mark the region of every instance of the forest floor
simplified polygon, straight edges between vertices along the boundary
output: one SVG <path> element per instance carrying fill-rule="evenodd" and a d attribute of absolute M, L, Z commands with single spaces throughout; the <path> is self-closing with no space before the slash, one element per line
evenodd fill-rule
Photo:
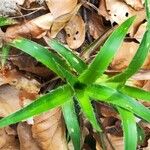
<path fill-rule="evenodd" d="M 18 37 L 24 37 L 36 42 L 50 49 L 47 44 L 44 37 L 52 38 L 56 38 L 63 43 L 88 63 L 92 60 L 97 52 L 98 48 L 102 45 L 109 35 L 113 32 L 115 28 L 128 18 L 132 16 L 136 15 L 136 19 L 112 62 L 107 69 L 107 74 L 112 75 L 120 73 L 128 66 L 137 50 L 146 29 L 146 15 L 143 0 L 86 0 L 84 1 L 72 0 L 0 0 L 0 16 L 3 16 L 13 20 L 11 24 L 0 28 L 0 44 L 1 49 L 5 43 L 9 42 Z M 22 108 L 36 99 L 36 98 L 57 86 L 62 82 L 55 74 L 33 58 L 17 49 L 12 48 L 9 54 L 5 66 L 3 63 L 0 70 L 0 117 L 2 118 Z M 66 140 L 66 129 L 62 113 L 60 108 L 56 108 L 26 121 L 0 129 L 0 150 L 64 150 L 68 149 L 72 150 L 73 146 L 71 141 Z M 112 145 L 117 150 L 123 150 L 123 135 L 120 118 L 115 109 L 112 107 L 103 103 L 96 103 L 97 115 L 101 121 L 108 139 L 105 139 L 108 150 L 113 150 Z M 101 145 L 89 122 L 82 116 L 82 149 L 87 150 L 102 150 Z M 150 91 L 150 55 L 148 55 L 140 71 L 135 74 L 132 78 L 132 84 L 137 87 Z M 139 123 L 145 131 L 146 134 L 145 141 L 139 145 L 138 150 L 150 150 L 150 124 L 140 121 L 137 123 Z M 99 44 L 97 48 L 91 51 L 84 51 L 84 49 L 96 39 L 99 39 Z M 146 107 L 150 106 L 150 102 L 142 102 Z M 3 59 L 3 55 L 1 55 L 1 60 Z"/>

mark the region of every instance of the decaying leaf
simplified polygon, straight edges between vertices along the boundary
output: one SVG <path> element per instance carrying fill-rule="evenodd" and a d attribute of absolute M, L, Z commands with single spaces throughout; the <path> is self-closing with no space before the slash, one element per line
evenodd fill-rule
<path fill-rule="evenodd" d="M 95 39 L 96 39 L 105 33 L 105 32 L 108 28 L 103 24 L 102 17 L 95 13 L 92 13 L 89 18 L 89 20 L 88 24 L 90 35 Z"/>
<path fill-rule="evenodd" d="M 105 20 L 110 20 L 111 24 L 112 23 L 116 22 L 114 23 L 120 24 L 128 18 L 132 16 L 136 16 L 136 20 L 134 22 L 133 27 L 132 27 L 130 32 L 131 36 L 133 36 L 137 30 L 138 26 L 142 23 L 145 18 L 145 11 L 146 10 L 142 9 L 138 11 L 135 10 L 128 5 L 122 1 L 118 0 L 104 0 L 102 1 L 101 2 L 99 7 L 99 11 L 100 15 L 104 16 L 107 19 Z"/>
<path fill-rule="evenodd" d="M 20 145 L 20 150 L 41 150 L 38 145 L 35 141 L 32 136 L 31 127 L 31 126 L 24 122 L 25 123 L 19 123 L 17 127 L 17 131 L 19 139 Z"/>
<path fill-rule="evenodd" d="M 77 15 L 75 15 L 75 16 L 71 18 L 71 19 L 66 26 L 65 29 L 67 37 L 66 40 L 68 44 L 69 47 L 73 49 L 76 49 L 80 47 L 83 43 L 85 39 L 85 24 L 81 16 Z"/>
<path fill-rule="evenodd" d="M 138 44 L 134 42 L 123 42 L 123 43 L 117 54 L 111 64 L 111 68 L 114 70 L 120 70 L 124 69 L 128 66 L 136 52 L 138 48 L 139 44 Z"/>
<path fill-rule="evenodd" d="M 47 4 L 49 9 L 53 16 L 55 16 L 55 18 L 62 16 L 62 15 L 70 13 L 75 8 L 77 4 L 77 0 L 63 0 L 63 2 L 60 2 L 60 0 L 45 0 L 45 1 Z"/>
<path fill-rule="evenodd" d="M 32 131 L 33 137 L 41 148 L 44 150 L 67 150 L 67 144 L 65 134 L 65 130 L 64 123 L 62 118 L 62 114 L 60 108 L 57 108 L 45 113 L 44 113 L 41 115 L 34 118 L 34 123 L 35 123 L 32 127 Z"/>
<path fill-rule="evenodd" d="M 1 130 L 0 128 L 0 149 L 3 150 L 19 150 L 19 143 L 18 139 L 15 138 L 16 135 L 10 134 L 7 133 L 6 128 L 2 128 Z M 12 128 L 11 130 L 13 130 Z"/>
<path fill-rule="evenodd" d="M 14 112 L 17 110 L 19 110 L 21 107 L 19 103 L 20 99 L 19 101 L 19 90 L 16 89 L 12 86 L 6 85 L 4 85 L 0 87 L 0 117 L 5 117 Z"/>
<path fill-rule="evenodd" d="M 141 24 L 138 29 L 139 30 L 135 33 L 134 37 L 137 41 L 141 42 L 142 39 L 145 31 L 146 31 L 147 22 L 146 22 L 142 24 Z"/>
<path fill-rule="evenodd" d="M 144 0 L 124 0 L 125 2 L 136 10 L 139 10 L 144 8 L 143 4 L 144 2 Z"/>

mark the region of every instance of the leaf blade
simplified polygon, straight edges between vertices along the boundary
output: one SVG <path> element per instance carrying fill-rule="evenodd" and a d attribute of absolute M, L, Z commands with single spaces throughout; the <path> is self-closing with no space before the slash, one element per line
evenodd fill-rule
<path fill-rule="evenodd" d="M 73 92 L 71 87 L 69 85 L 65 85 L 65 86 L 60 87 L 43 96 L 39 98 L 35 101 L 22 109 L 0 120 L 0 128 L 23 120 L 46 111 L 53 108 L 57 107 L 61 105 L 65 102 L 67 101 L 68 97 L 72 97 L 73 96 Z M 59 96 L 60 96 L 61 94 L 61 100 Z"/>
<path fill-rule="evenodd" d="M 65 121 L 69 134 L 71 137 L 74 147 L 75 150 L 77 150 L 81 148 L 80 141 L 81 136 L 80 133 L 80 128 L 78 120 L 76 114 L 73 102 L 73 100 L 71 100 L 65 103 L 64 104 L 62 107 L 63 114 Z"/>
<path fill-rule="evenodd" d="M 123 130 L 124 134 L 124 150 L 130 150 L 128 149 L 135 150 L 136 150 L 137 144 L 138 135 L 137 134 L 137 128 L 135 119 L 134 115 L 130 112 L 124 109 L 117 107 L 118 110 L 122 121 Z M 135 136 L 130 136 L 133 135 Z"/>
<path fill-rule="evenodd" d="M 85 70 L 87 67 L 87 66 L 84 62 L 83 60 L 82 60 L 70 50 L 67 48 L 62 44 L 56 40 L 54 39 L 49 39 L 45 37 L 45 39 L 50 47 L 58 53 L 69 63 L 71 67 L 75 69 L 78 73 L 82 73 L 84 69 Z"/>
<path fill-rule="evenodd" d="M 84 83 L 91 83 L 95 81 L 100 75 L 102 75 L 107 68 L 109 64 L 112 60 L 114 56 L 121 44 L 129 28 L 133 22 L 135 18 L 136 17 L 132 17 L 127 20 L 120 26 L 115 30 L 107 40 L 101 49 L 98 53 L 97 55 L 88 68 L 83 72 L 79 78 L 80 81 Z M 99 68 L 96 67 L 98 66 Z"/>

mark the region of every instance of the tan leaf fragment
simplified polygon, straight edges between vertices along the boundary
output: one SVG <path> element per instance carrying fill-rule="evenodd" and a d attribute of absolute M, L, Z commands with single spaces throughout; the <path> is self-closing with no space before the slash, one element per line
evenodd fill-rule
<path fill-rule="evenodd" d="M 2 128 L 1 130 L 0 128 L 0 150 L 19 150 L 19 143 L 18 139 L 15 138 L 16 135 L 10 134 L 7 133 L 6 128 Z M 12 128 L 11 130 L 13 130 Z"/>
<path fill-rule="evenodd" d="M 55 18 L 56 18 L 65 14 L 69 13 L 75 8 L 77 4 L 77 0 L 63 0 L 62 2 L 59 0 L 45 0 L 45 2 L 46 2 L 49 9 L 53 16 L 55 16 Z"/>
<path fill-rule="evenodd" d="M 136 16 L 136 19 L 133 24 L 133 27 L 131 28 L 130 35 L 133 36 L 137 30 L 138 26 L 142 23 L 145 18 L 145 10 L 143 9 L 139 10 L 141 11 L 136 11 L 133 9 L 128 5 L 122 1 L 118 0 L 104 0 L 100 3 L 99 10 L 100 15 L 104 16 L 107 19 L 105 20 L 110 20 L 112 24 L 113 23 L 116 22 L 117 24 L 121 24 L 123 22 L 128 18 L 132 16 Z"/>
<path fill-rule="evenodd" d="M 140 45 L 134 42 L 123 42 L 122 46 L 121 47 L 118 51 L 118 52 L 114 58 L 111 64 L 111 68 L 114 70 L 122 70 L 126 68 L 128 66 L 136 52 L 139 46 Z"/>
<path fill-rule="evenodd" d="M 25 123 L 19 123 L 17 127 L 17 131 L 19 139 L 20 145 L 20 150 L 41 150 L 38 145 L 35 141 L 32 136 L 31 127 L 31 126 L 24 122 Z"/>
<path fill-rule="evenodd" d="M 89 18 L 88 26 L 89 28 L 90 35 L 95 39 L 96 39 L 105 33 L 105 32 L 108 28 L 105 26 L 104 25 L 102 21 L 102 17 L 96 14 L 97 13 L 92 13 Z"/>
<path fill-rule="evenodd" d="M 137 41 L 141 42 L 141 41 L 146 30 L 147 22 L 146 22 L 142 24 L 141 24 L 138 29 L 134 36 L 134 37 Z"/>
<path fill-rule="evenodd" d="M 12 86 L 6 85 L 4 85 L 0 87 L 0 117 L 5 117 L 14 112 L 20 109 L 21 107 L 19 103 L 20 99 L 19 101 L 19 90 L 16 89 Z"/>
<path fill-rule="evenodd" d="M 41 115 L 34 118 L 34 120 L 35 124 L 32 127 L 32 131 L 33 137 L 39 145 L 43 150 L 67 150 L 67 144 L 65 134 L 65 130 L 64 123 L 62 118 L 62 114 L 60 108 L 56 108 L 56 109 L 51 110 L 48 112 L 44 113 Z"/>
<path fill-rule="evenodd" d="M 71 19 L 65 27 L 66 35 L 67 35 L 66 39 L 67 43 L 70 48 L 75 49 L 79 48 L 83 43 L 85 39 L 85 24 L 81 16 L 77 15 L 75 15 L 75 16 L 71 18 Z"/>
<path fill-rule="evenodd" d="M 143 3 L 144 5 L 144 0 L 124 0 L 125 2 L 136 10 L 139 10 L 144 8 Z"/>

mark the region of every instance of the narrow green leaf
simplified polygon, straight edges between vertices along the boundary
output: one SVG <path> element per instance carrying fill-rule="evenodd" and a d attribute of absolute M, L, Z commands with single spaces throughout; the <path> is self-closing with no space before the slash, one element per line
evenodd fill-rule
<path fill-rule="evenodd" d="M 5 18 L 7 17 L 0 16 L 0 27 L 8 25 L 11 25 L 17 23 L 16 21 L 10 18 Z"/>
<path fill-rule="evenodd" d="M 146 12 L 147 20 L 148 24 L 147 27 L 150 28 L 150 1 L 149 0 L 145 0 Z"/>
<path fill-rule="evenodd" d="M 91 101 L 88 96 L 88 95 L 85 94 L 84 91 L 78 91 L 77 94 L 77 99 L 82 110 L 85 115 L 91 123 L 94 129 L 98 131 L 99 132 L 103 131 L 102 130 L 99 125 L 96 118 L 94 111 L 92 106 Z"/>
<path fill-rule="evenodd" d="M 143 90 L 139 88 L 129 86 L 125 86 L 119 90 L 121 91 L 121 92 L 130 96 L 134 98 L 143 100 L 148 101 L 150 101 L 150 92 L 148 91 Z"/>
<path fill-rule="evenodd" d="M 150 122 L 150 110 L 140 103 L 134 99 L 117 91 L 117 90 L 109 88 L 104 86 L 98 85 L 94 84 L 96 85 L 92 85 L 88 87 L 87 87 L 86 91 L 88 95 L 92 98 L 98 100 L 96 101 L 100 101 L 115 105 L 125 109 L 132 112 L 136 115 L 149 122 Z"/>
<path fill-rule="evenodd" d="M 80 132 L 80 128 L 77 116 L 76 115 L 75 109 L 74 106 L 73 101 L 72 99 L 64 103 L 64 105 L 62 107 L 63 114 L 65 121 L 69 134 L 71 137 L 74 147 L 75 150 L 80 150 L 81 148 L 80 142 L 81 138 L 80 140 L 81 137 Z"/>
<path fill-rule="evenodd" d="M 2 49 L 2 57 L 1 62 L 3 68 L 5 64 L 9 54 L 10 48 L 10 46 L 8 45 L 4 45 Z"/>
<path fill-rule="evenodd" d="M 107 68 L 109 64 L 112 60 L 117 51 L 121 44 L 125 36 L 126 35 L 129 28 L 133 22 L 135 18 L 136 17 L 132 17 L 127 20 L 120 26 L 115 30 L 107 40 L 101 49 L 98 53 L 97 55 L 90 65 L 89 68 L 84 71 L 79 78 L 80 81 L 84 83 L 91 83 L 93 82 L 101 76 Z"/>
<path fill-rule="evenodd" d="M 72 74 L 70 72 L 67 68 L 63 66 L 64 62 L 60 61 L 62 60 L 50 51 L 42 46 L 34 42 L 24 38 L 20 38 L 15 40 L 8 44 L 10 45 L 21 50 L 30 55 L 36 59 L 54 72 L 62 78 L 65 78 L 69 83 L 73 84 L 77 81 L 76 77 Z"/>
<path fill-rule="evenodd" d="M 147 57 L 150 47 L 150 30 L 149 30 L 147 31 L 146 31 L 144 35 L 140 45 L 134 57 L 129 65 L 125 71 L 122 71 L 124 72 L 120 74 L 115 76 L 108 80 L 111 81 L 120 82 L 124 82 L 133 75 L 140 69 L 144 62 L 146 57 Z"/>
<path fill-rule="evenodd" d="M 117 107 L 118 110 L 121 117 L 123 129 L 124 137 L 124 150 L 136 150 L 137 146 L 137 138 L 138 140 L 137 128 L 135 118 L 135 116 L 133 115 L 134 114 L 124 109 Z M 133 135 L 135 136 L 132 136 Z"/>
<path fill-rule="evenodd" d="M 70 50 L 67 48 L 62 44 L 56 40 L 54 39 L 49 39 L 45 37 L 45 39 L 50 47 L 58 53 L 69 63 L 71 67 L 75 69 L 78 73 L 82 73 L 87 67 L 87 66 L 84 62 L 83 60 L 82 60 Z"/>
<path fill-rule="evenodd" d="M 59 106 L 66 102 L 66 101 L 70 99 L 67 99 L 73 96 L 73 92 L 71 87 L 69 85 L 65 85 L 65 86 L 60 87 L 39 98 L 35 101 L 22 109 L 0 120 L 0 127 L 8 126 L 8 125 L 16 123 L 28 118 L 39 114 L 43 112 L 48 111 L 48 110 Z"/>

